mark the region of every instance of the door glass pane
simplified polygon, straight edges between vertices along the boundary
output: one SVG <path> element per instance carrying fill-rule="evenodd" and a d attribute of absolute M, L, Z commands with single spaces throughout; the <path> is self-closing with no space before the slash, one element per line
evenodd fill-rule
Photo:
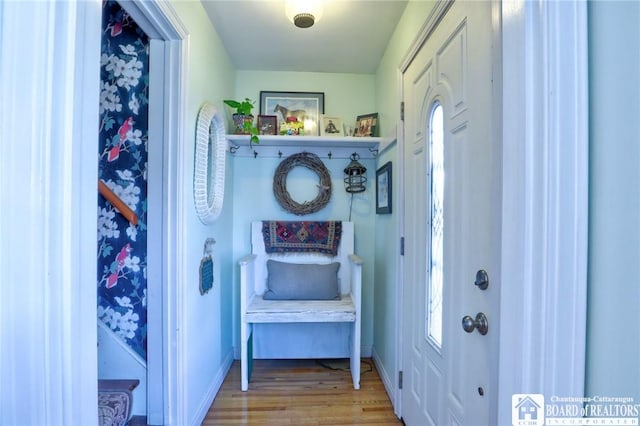
<path fill-rule="evenodd" d="M 433 108 L 429 122 L 430 132 L 429 166 L 430 172 L 430 218 L 431 222 L 430 231 L 430 246 L 428 264 L 430 266 L 428 278 L 428 339 L 440 349 L 442 343 L 442 306 L 443 284 L 443 233 L 444 217 L 443 213 L 444 195 L 444 143 L 443 138 L 444 134 L 443 107 L 437 102 Z"/>

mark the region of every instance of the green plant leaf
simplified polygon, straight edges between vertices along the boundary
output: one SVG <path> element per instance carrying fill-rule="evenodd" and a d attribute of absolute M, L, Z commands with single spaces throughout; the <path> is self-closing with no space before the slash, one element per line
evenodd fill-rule
<path fill-rule="evenodd" d="M 250 143 L 252 143 L 259 144 L 259 140 L 258 133 L 259 135 L 258 128 L 254 126 L 252 126 L 250 130 L 249 130 L 251 135 L 250 139 Z"/>
<path fill-rule="evenodd" d="M 248 98 L 245 98 L 245 100 L 241 102 L 234 100 L 223 100 L 224 103 L 232 108 L 236 108 L 236 113 L 242 115 L 251 115 L 251 112 L 254 106 L 255 102 Z"/>
<path fill-rule="evenodd" d="M 227 105 L 233 108 L 238 108 L 241 106 L 240 102 L 233 100 L 224 100 L 223 102 Z"/>

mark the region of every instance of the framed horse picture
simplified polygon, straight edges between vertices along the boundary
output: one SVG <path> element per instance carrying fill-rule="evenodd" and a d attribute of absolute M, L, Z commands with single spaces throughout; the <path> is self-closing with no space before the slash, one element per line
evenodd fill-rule
<path fill-rule="evenodd" d="M 324 114 L 324 92 L 288 92 L 260 91 L 260 114 L 277 116 L 279 133 L 280 134 L 315 136 L 319 135 L 320 121 L 321 115 Z"/>

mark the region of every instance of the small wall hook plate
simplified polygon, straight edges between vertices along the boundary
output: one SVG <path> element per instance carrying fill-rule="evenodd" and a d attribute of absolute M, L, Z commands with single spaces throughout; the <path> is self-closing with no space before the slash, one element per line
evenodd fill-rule
<path fill-rule="evenodd" d="M 200 279 L 200 294 L 203 295 L 207 293 L 213 287 L 214 277 L 214 263 L 212 257 L 206 257 L 201 260 L 199 273 Z"/>
<path fill-rule="evenodd" d="M 201 296 L 205 294 L 213 287 L 214 279 L 213 245 L 217 242 L 212 238 L 207 238 L 204 244 L 203 257 L 201 260 L 199 271 L 199 278 L 200 290 Z"/>

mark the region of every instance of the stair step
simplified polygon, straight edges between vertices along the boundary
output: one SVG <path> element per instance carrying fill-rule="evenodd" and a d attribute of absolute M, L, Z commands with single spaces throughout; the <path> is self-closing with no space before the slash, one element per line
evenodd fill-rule
<path fill-rule="evenodd" d="M 145 416 L 140 415 L 136 415 L 131 417 L 127 425 L 130 426 L 147 426 L 147 417 Z"/>
<path fill-rule="evenodd" d="M 98 379 L 98 391 L 132 391 L 139 385 L 140 381 L 137 379 Z"/>
<path fill-rule="evenodd" d="M 99 425 L 124 424 L 132 424 L 126 422 L 131 413 L 132 401 L 133 397 L 132 392 L 141 382 L 137 379 L 98 379 L 98 399 Z M 141 426 L 146 425 L 146 417 L 142 423 L 134 423 L 132 425 Z"/>

